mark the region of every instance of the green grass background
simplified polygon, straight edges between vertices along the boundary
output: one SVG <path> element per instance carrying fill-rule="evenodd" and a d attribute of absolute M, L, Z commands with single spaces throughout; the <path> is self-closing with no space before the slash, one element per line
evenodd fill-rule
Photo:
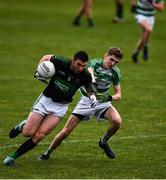
<path fill-rule="evenodd" d="M 71 23 L 82 0 L 27 0 L 1 0 L 0 3 L 0 178 L 9 179 L 31 178 L 46 179 L 112 179 L 121 178 L 162 179 L 166 178 L 166 135 L 165 131 L 166 127 L 166 90 L 166 66 L 165 23 L 166 15 L 165 11 L 161 13 L 156 13 L 156 25 L 150 41 L 150 60 L 147 62 L 142 61 L 140 53 L 140 61 L 137 65 L 132 63 L 131 58 L 131 54 L 134 48 L 140 33 L 139 27 L 136 23 L 134 18 L 130 13 L 130 8 L 129 1 L 125 1 L 125 23 L 115 25 L 110 22 L 114 15 L 114 1 L 102 0 L 94 0 L 93 15 L 95 24 L 95 28 L 88 28 L 84 18 L 81 27 L 73 27 Z M 106 157 L 98 147 L 98 141 L 103 135 L 107 128 L 108 124 L 106 121 L 98 123 L 94 120 L 87 122 L 82 122 L 71 135 L 52 155 L 51 159 L 46 162 L 39 162 L 35 159 L 46 149 L 56 133 L 63 127 L 79 97 L 78 93 L 61 124 L 32 151 L 16 160 L 17 168 L 8 168 L 3 165 L 3 160 L 7 154 L 16 149 L 18 145 L 26 140 L 21 135 L 15 139 L 8 139 L 8 133 L 9 129 L 22 119 L 26 118 L 33 103 L 45 86 L 33 78 L 34 71 L 40 58 L 46 54 L 57 54 L 71 58 L 75 52 L 82 49 L 87 51 L 90 57 L 102 57 L 108 48 L 114 45 L 121 47 L 124 53 L 124 58 L 119 66 L 121 70 L 122 78 L 122 100 L 118 102 L 113 103 L 120 113 L 122 117 L 123 123 L 120 129 L 112 139 L 111 145 L 117 156 L 116 160 L 111 160 Z"/>

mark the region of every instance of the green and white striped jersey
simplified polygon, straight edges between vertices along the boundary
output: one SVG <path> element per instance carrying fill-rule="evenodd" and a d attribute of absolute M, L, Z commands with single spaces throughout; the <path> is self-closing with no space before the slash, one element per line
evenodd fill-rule
<path fill-rule="evenodd" d="M 149 0 L 138 0 L 137 5 L 137 14 L 141 14 L 145 16 L 154 16 L 155 14 L 155 9 L 152 4 Z M 157 3 L 163 2 L 163 0 L 152 0 L 155 1 Z"/>
<path fill-rule="evenodd" d="M 113 68 L 108 69 L 104 69 L 103 66 L 103 59 L 97 58 L 93 59 L 92 59 L 88 65 L 88 67 L 92 67 L 94 70 L 94 74 L 96 78 L 96 87 L 97 93 L 108 93 L 109 91 L 110 86 L 112 85 L 116 85 L 120 84 L 120 77 L 121 79 L 120 70 L 116 67 L 118 66 L 114 66 Z M 81 91 L 83 95 L 86 95 L 82 92 L 84 91 Z"/>

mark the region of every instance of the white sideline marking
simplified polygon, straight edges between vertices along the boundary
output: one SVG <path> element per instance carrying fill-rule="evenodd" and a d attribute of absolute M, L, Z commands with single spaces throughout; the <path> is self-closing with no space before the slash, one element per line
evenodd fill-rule
<path fill-rule="evenodd" d="M 131 139 L 135 139 L 150 138 L 160 138 L 158 137 L 162 138 L 161 137 L 165 138 L 166 136 L 166 134 L 157 134 L 155 135 L 148 135 L 132 136 L 127 136 L 116 138 L 114 139 L 117 140 Z M 69 143 L 84 142 L 93 142 L 97 141 L 97 143 L 99 139 L 91 139 L 79 140 L 75 139 L 77 140 L 71 140 L 63 141 L 63 143 Z M 6 149 L 20 146 L 20 144 L 15 144 L 13 145 L 7 145 L 0 147 L 0 149 Z M 50 143 L 40 143 L 40 145 L 50 145 L 51 141 Z"/>

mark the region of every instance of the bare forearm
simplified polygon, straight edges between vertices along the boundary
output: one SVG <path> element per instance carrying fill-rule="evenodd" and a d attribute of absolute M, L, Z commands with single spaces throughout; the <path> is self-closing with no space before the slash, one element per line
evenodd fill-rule
<path fill-rule="evenodd" d="M 50 61 L 50 60 L 53 55 L 46 55 L 42 57 L 39 62 L 40 63 L 44 61 Z"/>
<path fill-rule="evenodd" d="M 112 95 L 112 99 L 113 101 L 117 101 L 121 99 L 121 93 L 116 94 Z"/>
<path fill-rule="evenodd" d="M 119 85 L 115 86 L 114 87 L 114 92 L 115 92 L 112 96 L 112 100 L 115 101 L 117 101 L 121 99 L 121 86 Z"/>

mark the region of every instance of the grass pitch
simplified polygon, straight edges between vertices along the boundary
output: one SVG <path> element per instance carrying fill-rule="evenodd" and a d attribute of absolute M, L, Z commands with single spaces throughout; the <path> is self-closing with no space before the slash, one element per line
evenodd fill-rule
<path fill-rule="evenodd" d="M 36 179 L 83 179 L 90 178 L 88 179 L 144 178 L 155 179 L 166 178 L 166 135 L 165 131 L 166 127 L 165 111 L 166 103 L 165 99 L 166 95 L 165 86 L 166 88 L 165 37 L 164 27 L 166 16 L 165 12 L 157 13 L 156 24 L 150 43 L 150 60 L 147 62 L 142 61 L 140 53 L 140 62 L 136 65 L 131 62 L 131 54 L 134 48 L 140 32 L 140 30 L 129 10 L 129 1 L 126 1 L 125 8 L 125 23 L 115 25 L 110 22 L 114 15 L 114 3 L 106 0 L 95 0 L 93 10 L 95 28 L 88 28 L 84 19 L 81 27 L 73 27 L 71 23 L 79 6 L 82 1 L 74 0 L 70 1 L 64 0 L 60 1 L 56 0 L 39 1 L 25 0 L 20 1 L 16 0 L 9 1 L 1 0 L 0 3 L 0 117 L 0 179 L 12 179 L 29 178 Z M 79 97 L 78 93 L 73 103 L 71 104 L 68 112 L 60 125 L 33 150 L 25 155 L 16 160 L 17 168 L 14 169 L 3 166 L 3 159 L 10 152 L 16 149 L 19 144 L 25 140 L 21 135 L 15 139 L 8 139 L 8 133 L 9 129 L 22 119 L 26 118 L 33 103 L 45 86 L 33 78 L 33 74 L 37 65 L 39 59 L 46 54 L 57 54 L 68 57 L 72 57 L 75 52 L 81 49 L 85 50 L 89 53 L 90 57 L 102 57 L 107 49 L 109 47 L 115 45 L 120 46 L 124 53 L 124 57 L 122 61 L 119 65 L 122 76 L 122 100 L 113 104 L 122 116 L 123 123 L 119 131 L 112 139 L 111 145 L 117 156 L 116 160 L 111 160 L 106 157 L 98 147 L 98 139 L 103 136 L 108 124 L 106 121 L 98 123 L 94 120 L 87 122 L 82 122 L 71 135 L 52 155 L 51 159 L 46 162 L 39 162 L 35 159 L 46 149 L 56 133 L 62 128 L 71 112 Z"/>

